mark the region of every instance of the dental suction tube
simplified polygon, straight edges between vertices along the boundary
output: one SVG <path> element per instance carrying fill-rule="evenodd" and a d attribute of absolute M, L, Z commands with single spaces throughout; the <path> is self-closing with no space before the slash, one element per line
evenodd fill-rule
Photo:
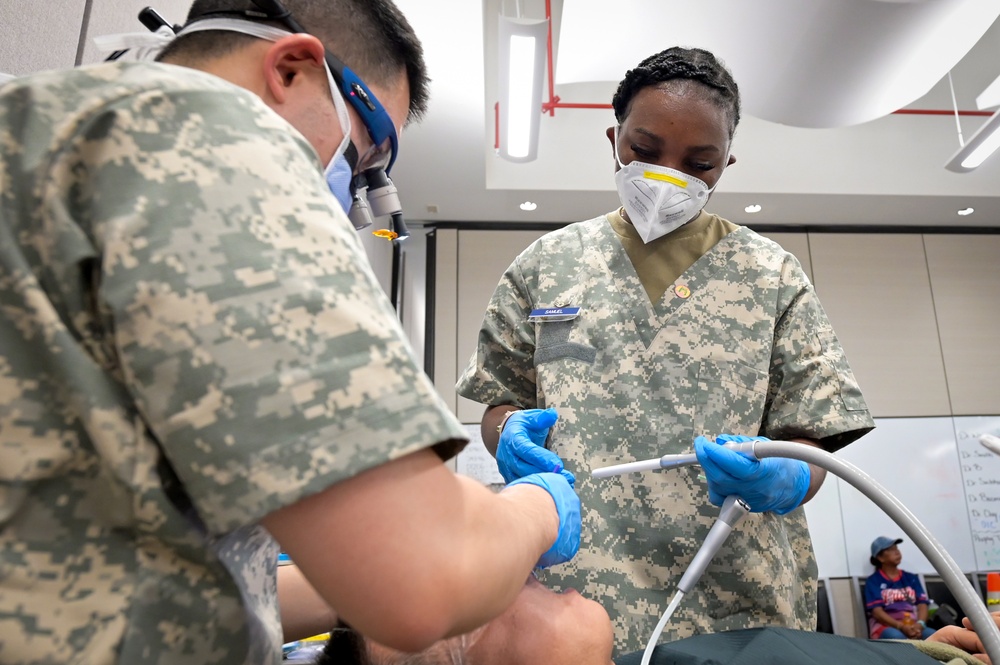
<path fill-rule="evenodd" d="M 753 441 L 753 454 L 757 459 L 780 457 L 800 460 L 821 467 L 843 479 L 863 493 L 895 521 L 917 546 L 942 577 L 962 609 L 970 619 L 992 662 L 1000 664 L 1000 631 L 986 607 L 951 556 L 930 532 L 917 519 L 909 510 L 868 474 L 846 461 L 816 447 L 783 441 Z"/>
<path fill-rule="evenodd" d="M 719 516 L 679 582 L 677 592 L 658 622 L 645 647 L 640 665 L 649 665 L 654 651 L 664 628 L 683 598 L 696 584 L 737 523 L 750 512 L 750 506 L 741 498 L 735 495 L 730 495 L 724 500 Z"/>
<path fill-rule="evenodd" d="M 737 523 L 750 512 L 750 506 L 741 498 L 735 495 L 729 495 L 724 501 L 719 515 L 695 556 L 692 560 L 678 584 L 678 589 L 685 594 L 689 593 L 694 587 Z"/>
<path fill-rule="evenodd" d="M 820 467 L 845 480 L 868 497 L 892 519 L 916 545 L 938 572 L 971 622 L 992 662 L 1000 664 L 1000 631 L 985 605 L 948 552 L 911 512 L 873 478 L 852 464 L 816 447 L 784 441 L 755 441 L 747 443 L 725 445 L 758 459 L 776 457 L 800 460 Z M 664 626 L 683 597 L 696 583 L 712 558 L 744 512 L 740 514 L 746 504 L 731 495 L 724 503 L 722 513 L 682 579 L 677 592 L 657 626 L 643 655 L 642 665 L 647 665 Z M 619 474 L 678 467 L 697 464 L 695 454 L 665 456 L 659 458 L 599 468 L 592 471 L 592 477 L 605 478 Z M 979 438 L 980 444 L 1000 456 L 1000 438 L 986 433 Z"/>

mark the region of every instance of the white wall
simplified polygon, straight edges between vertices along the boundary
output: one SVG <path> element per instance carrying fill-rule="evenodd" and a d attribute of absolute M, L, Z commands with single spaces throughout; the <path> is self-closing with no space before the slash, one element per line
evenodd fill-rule
<path fill-rule="evenodd" d="M 0 2 L 0 71 L 18 76 L 32 72 L 73 66 L 77 61 L 77 53 L 87 4 L 86 0 L 53 0 L 45 2 L 20 2 L 8 1 Z"/>
<path fill-rule="evenodd" d="M 785 233 L 768 234 L 795 254 L 811 276 L 875 417 L 963 416 L 1000 414 L 1000 391 L 995 387 L 1000 368 L 1000 263 L 1000 235 Z M 437 271 L 437 330 L 446 337 L 445 348 L 436 354 L 439 363 L 435 378 L 443 397 L 454 400 L 456 411 L 462 420 L 478 419 L 482 407 L 453 397 L 453 383 L 470 359 L 485 307 L 499 278 L 518 252 L 543 233 L 539 231 L 448 230 L 437 232 L 448 247 L 449 259 L 440 258 Z"/>

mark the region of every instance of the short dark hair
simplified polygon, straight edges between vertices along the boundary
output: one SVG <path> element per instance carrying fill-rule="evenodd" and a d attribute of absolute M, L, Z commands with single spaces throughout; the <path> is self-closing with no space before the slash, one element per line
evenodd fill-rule
<path fill-rule="evenodd" d="M 331 632 L 324 649 L 315 665 L 371 665 L 371 660 L 368 654 L 363 637 L 342 621 L 338 621 L 337 625 Z"/>
<path fill-rule="evenodd" d="M 740 119 L 740 97 L 738 87 L 731 73 L 715 55 L 708 51 L 696 48 L 671 47 L 645 59 L 635 68 L 628 71 L 615 92 L 612 101 L 616 119 L 620 123 L 627 117 L 632 99 L 641 89 L 671 81 L 693 81 L 704 85 L 709 99 L 730 116 L 730 138 L 734 133 Z"/>
<path fill-rule="evenodd" d="M 306 31 L 320 39 L 329 50 L 367 83 L 387 87 L 396 83 L 400 70 L 405 68 L 409 86 L 410 103 L 407 121 L 416 121 L 426 112 L 429 98 L 429 81 L 421 44 L 407 20 L 391 0 L 283 0 L 282 4 Z M 220 31 L 202 31 L 180 36 L 159 55 L 158 59 L 185 60 L 220 57 L 248 44 L 253 38 L 239 33 Z M 188 15 L 186 25 L 216 13 L 223 15 L 259 9 L 251 0 L 194 0 Z M 288 29 L 279 22 L 261 21 L 273 26 Z"/>
<path fill-rule="evenodd" d="M 402 655 L 398 658 L 373 657 L 367 647 L 365 638 L 344 622 L 339 620 L 337 626 L 330 634 L 330 638 L 315 665 L 450 665 L 454 663 L 466 663 L 465 653 L 446 652 L 432 647 L 419 653 Z"/>

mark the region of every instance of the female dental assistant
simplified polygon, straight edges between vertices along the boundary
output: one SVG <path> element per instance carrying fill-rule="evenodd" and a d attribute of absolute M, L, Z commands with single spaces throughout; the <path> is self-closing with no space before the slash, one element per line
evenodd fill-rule
<path fill-rule="evenodd" d="M 547 234 L 522 252 L 505 272 L 487 308 L 476 352 L 456 389 L 461 395 L 484 404 L 483 437 L 507 479 L 544 469 L 575 477 L 583 509 L 583 538 L 577 559 L 545 573 L 550 586 L 576 588 L 606 607 L 614 625 L 618 652 L 642 650 L 685 569 L 712 526 L 724 496 L 738 492 L 752 508 L 667 625 L 663 640 L 766 624 L 814 630 L 816 563 L 802 510 L 794 510 L 818 490 L 823 471 L 793 460 L 751 461 L 715 443 L 721 434 L 762 436 L 838 449 L 872 429 L 873 421 L 827 317 L 798 261 L 774 242 L 702 210 L 726 167 L 736 162 L 729 149 L 739 118 L 739 91 L 730 74 L 709 51 L 673 47 L 648 58 L 626 74 L 613 99 L 617 124 L 607 130 L 622 209 Z M 694 447 L 703 466 L 595 480 L 588 477 L 594 467 L 691 451 Z"/>

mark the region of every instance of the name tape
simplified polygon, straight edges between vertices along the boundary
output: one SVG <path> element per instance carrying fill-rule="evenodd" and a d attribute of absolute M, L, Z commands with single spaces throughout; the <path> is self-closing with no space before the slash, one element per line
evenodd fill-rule
<path fill-rule="evenodd" d="M 554 321 L 562 321 L 571 320 L 577 317 L 581 311 L 581 307 L 558 307 L 556 308 L 541 308 L 532 310 L 528 318 L 528 322 Z"/>

